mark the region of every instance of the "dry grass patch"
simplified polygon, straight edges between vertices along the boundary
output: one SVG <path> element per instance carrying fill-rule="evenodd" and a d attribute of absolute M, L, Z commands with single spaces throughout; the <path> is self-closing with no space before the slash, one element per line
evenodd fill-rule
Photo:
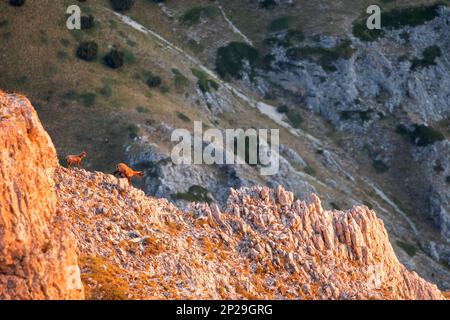
<path fill-rule="evenodd" d="M 79 264 L 82 271 L 81 275 L 81 279 L 84 285 L 85 291 L 86 299 L 91 300 L 127 300 L 130 289 L 128 283 L 124 278 L 126 278 L 126 271 L 116 266 L 115 266 L 105 259 L 100 257 L 86 256 L 81 256 L 79 259 Z"/>

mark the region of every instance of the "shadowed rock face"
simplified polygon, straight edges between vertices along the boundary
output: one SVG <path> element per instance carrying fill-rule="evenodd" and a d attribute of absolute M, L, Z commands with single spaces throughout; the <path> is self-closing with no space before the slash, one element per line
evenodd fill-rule
<path fill-rule="evenodd" d="M 52 176 L 57 163 L 56 152 L 50 139 L 44 130 L 33 108 L 27 99 L 21 96 L 6 94 L 0 91 L 0 299 L 84 299 L 84 293 L 73 243 L 65 223 L 56 208 L 56 200 Z"/>

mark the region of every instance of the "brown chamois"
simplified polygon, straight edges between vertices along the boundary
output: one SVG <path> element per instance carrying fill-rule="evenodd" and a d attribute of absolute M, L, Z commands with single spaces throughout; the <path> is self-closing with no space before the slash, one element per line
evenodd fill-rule
<path fill-rule="evenodd" d="M 136 171 L 130 168 L 125 164 L 123 163 L 119 163 L 117 166 L 116 171 L 112 174 L 116 175 L 118 174 L 123 178 L 127 178 L 128 181 L 131 186 L 132 184 L 132 180 L 131 182 L 132 177 L 136 176 L 138 177 L 142 177 L 144 173 L 142 172 L 144 171 Z"/>
<path fill-rule="evenodd" d="M 68 155 L 66 158 L 67 165 L 70 170 L 71 166 L 76 164 L 78 166 L 82 168 L 81 162 L 87 155 L 88 154 L 84 151 L 77 155 Z"/>

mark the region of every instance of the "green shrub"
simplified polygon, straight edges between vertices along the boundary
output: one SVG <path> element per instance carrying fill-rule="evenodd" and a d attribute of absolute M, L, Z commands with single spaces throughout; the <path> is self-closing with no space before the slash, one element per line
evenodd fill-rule
<path fill-rule="evenodd" d="M 134 124 L 129 124 L 127 128 L 128 132 L 130 138 L 133 139 L 139 136 L 139 134 L 140 130 L 138 126 Z"/>
<path fill-rule="evenodd" d="M 309 59 L 321 65 L 324 71 L 331 72 L 337 71 L 337 68 L 335 66 L 335 62 L 339 59 L 343 59 L 347 60 L 351 58 L 355 51 L 350 40 L 344 40 L 343 42 L 330 49 L 319 47 L 313 47 L 309 46 L 298 48 L 292 48 L 286 51 L 289 58 L 296 60 L 305 59 Z"/>
<path fill-rule="evenodd" d="M 441 57 L 442 53 L 442 52 L 439 46 L 435 45 L 428 47 L 423 51 L 423 58 L 421 59 L 413 59 L 411 67 L 411 70 L 415 70 L 419 68 L 426 68 L 433 65 L 436 65 L 436 61 L 435 63 L 436 58 Z"/>
<path fill-rule="evenodd" d="M 299 111 L 299 110 L 292 108 L 288 108 L 287 113 L 286 111 L 286 116 L 288 119 L 291 125 L 295 128 L 300 128 L 300 127 L 304 120 Z"/>
<path fill-rule="evenodd" d="M 161 85 L 160 88 L 161 93 L 166 94 L 170 91 L 169 87 L 165 85 Z"/>
<path fill-rule="evenodd" d="M 260 8 L 265 9 L 272 9 L 276 7 L 277 3 L 273 0 L 262 0 L 264 1 L 260 1 L 259 4 Z"/>
<path fill-rule="evenodd" d="M 162 78 L 159 76 L 154 75 L 150 75 L 146 82 L 149 87 L 152 88 L 159 87 L 162 83 Z"/>
<path fill-rule="evenodd" d="M 27 82 L 28 78 L 26 75 L 22 75 L 24 76 L 20 76 L 15 79 L 15 83 L 20 86 L 24 85 Z"/>
<path fill-rule="evenodd" d="M 78 101 L 86 107 L 90 108 L 94 106 L 97 99 L 97 95 L 93 92 L 78 93 L 74 90 L 69 90 L 63 95 L 63 99 L 65 100 L 74 101 Z"/>
<path fill-rule="evenodd" d="M 416 254 L 418 250 L 416 246 L 410 243 L 403 241 L 399 240 L 395 242 L 397 243 L 397 245 L 409 255 L 409 256 L 414 257 Z"/>
<path fill-rule="evenodd" d="M 76 56 L 81 59 L 87 61 L 93 61 L 97 59 L 98 49 L 98 44 L 93 41 L 86 41 L 88 42 L 84 42 L 80 43 L 78 47 L 76 52 Z"/>
<path fill-rule="evenodd" d="M 181 16 L 180 21 L 182 23 L 191 26 L 195 25 L 199 23 L 201 18 L 203 17 L 210 18 L 217 16 L 219 12 L 217 8 L 213 6 L 198 6 L 191 8 L 188 10 Z"/>
<path fill-rule="evenodd" d="M 409 42 L 410 40 L 410 35 L 407 31 L 403 31 L 399 36 L 400 36 L 400 38 L 406 42 Z"/>
<path fill-rule="evenodd" d="M 202 187 L 197 185 L 192 185 L 187 192 L 183 193 L 177 193 L 172 195 L 172 198 L 178 200 L 182 200 L 190 202 L 201 202 L 212 203 L 212 199 L 208 196 L 208 190 Z"/>
<path fill-rule="evenodd" d="M 370 109 L 367 110 L 345 110 L 340 112 L 340 116 L 341 120 L 348 120 L 355 119 L 356 116 L 357 120 L 359 118 L 363 123 L 372 119 L 372 115 L 374 111 Z"/>
<path fill-rule="evenodd" d="M 95 106 L 94 105 L 96 101 L 96 94 L 91 92 L 87 92 L 79 95 L 79 97 L 84 106 L 89 107 Z"/>
<path fill-rule="evenodd" d="M 205 48 L 201 43 L 196 41 L 192 39 L 189 39 L 188 42 L 189 48 L 194 52 L 197 54 L 198 54 L 204 51 Z"/>
<path fill-rule="evenodd" d="M 68 60 L 69 56 L 67 52 L 63 51 L 58 51 L 56 55 L 58 59 L 59 60 L 64 61 Z"/>
<path fill-rule="evenodd" d="M 429 6 L 423 6 L 404 8 L 396 9 L 386 12 L 382 12 L 381 19 L 383 28 L 392 29 L 399 29 L 408 26 L 416 26 L 421 25 L 428 21 L 432 20 L 438 16 L 438 9 L 441 4 L 437 4 Z M 368 29 L 366 23 L 366 19 L 362 19 L 354 22 L 353 27 L 353 35 L 364 41 L 375 41 L 384 35 L 384 31 L 375 29 L 371 30 Z"/>
<path fill-rule="evenodd" d="M 335 210 L 341 210 L 341 208 L 338 204 L 334 202 L 330 202 L 330 207 Z"/>
<path fill-rule="evenodd" d="M 177 112 L 177 117 L 184 122 L 188 123 L 189 122 L 191 121 L 190 118 L 183 113 L 181 112 Z"/>
<path fill-rule="evenodd" d="M 131 64 L 132 64 L 136 63 L 137 59 L 133 53 L 133 52 L 126 50 L 124 50 L 123 55 L 124 63 Z"/>
<path fill-rule="evenodd" d="M 87 16 L 82 16 L 80 20 L 81 24 L 81 29 L 84 30 L 90 29 L 94 27 L 95 21 L 93 16 L 91 15 Z"/>
<path fill-rule="evenodd" d="M 372 165 L 376 172 L 381 174 L 387 172 L 389 170 L 389 166 L 381 160 L 380 160 L 376 159 L 378 160 L 373 160 Z"/>
<path fill-rule="evenodd" d="M 66 49 L 70 44 L 70 40 L 65 38 L 61 38 L 60 41 L 61 45 L 63 45 Z"/>
<path fill-rule="evenodd" d="M 383 26 L 394 29 L 399 29 L 404 27 L 409 26 L 413 27 L 421 25 L 428 21 L 432 20 L 438 16 L 438 11 L 440 4 L 437 4 L 429 6 L 423 6 L 395 9 L 391 11 L 382 14 L 381 18 Z"/>
<path fill-rule="evenodd" d="M 441 57 L 442 53 L 440 47 L 436 45 L 432 46 L 430 46 L 425 49 L 424 48 L 423 54 L 424 60 L 428 62 L 429 63 L 434 63 L 434 61 L 437 57 Z"/>
<path fill-rule="evenodd" d="M 355 51 L 356 50 L 352 47 L 352 43 L 350 40 L 346 39 L 332 49 L 330 50 L 332 55 L 338 58 L 340 58 L 346 60 L 351 59 Z"/>
<path fill-rule="evenodd" d="M 139 107 L 136 107 L 137 112 L 142 113 L 149 113 L 149 110 L 145 107 L 141 106 L 137 106 Z"/>
<path fill-rule="evenodd" d="M 384 32 L 383 30 L 375 29 L 371 30 L 367 28 L 366 20 L 360 20 L 354 22 L 352 31 L 354 36 L 364 41 L 372 42 L 375 41 L 384 36 Z"/>
<path fill-rule="evenodd" d="M 189 84 L 189 80 L 177 69 L 175 67 L 172 71 L 174 83 L 175 88 L 180 89 L 185 87 Z"/>
<path fill-rule="evenodd" d="M 289 109 L 286 105 L 282 105 L 277 107 L 277 112 L 280 113 L 286 113 L 290 110 Z"/>
<path fill-rule="evenodd" d="M 286 30 L 289 28 L 292 18 L 288 16 L 284 16 L 275 19 L 272 21 L 269 27 L 269 31 L 272 32 L 277 32 L 281 31 Z"/>
<path fill-rule="evenodd" d="M 435 142 L 445 140 L 445 136 L 438 130 L 434 128 L 424 125 L 414 125 L 412 130 L 408 129 L 405 125 L 399 124 L 396 128 L 397 133 L 404 136 L 409 139 L 412 144 L 418 146 L 426 146 L 435 143 Z"/>
<path fill-rule="evenodd" d="M 259 63 L 259 67 L 260 67 L 266 70 L 271 70 L 272 68 L 272 64 L 275 59 L 275 55 L 271 54 L 265 54 L 261 59 Z"/>
<path fill-rule="evenodd" d="M 44 30 L 39 30 L 39 35 L 38 35 L 40 43 L 44 44 L 44 45 L 48 44 L 48 37 Z"/>
<path fill-rule="evenodd" d="M 131 9 L 134 4 L 135 0 L 110 0 L 111 5 L 113 9 L 120 12 L 125 11 Z"/>
<path fill-rule="evenodd" d="M 439 141 L 445 140 L 445 137 L 441 132 L 434 128 L 428 126 L 422 125 L 415 125 L 414 129 L 410 134 L 410 138 L 412 143 L 418 146 L 427 146 Z"/>
<path fill-rule="evenodd" d="M 114 69 L 120 68 L 124 63 L 124 54 L 116 49 L 112 49 L 106 56 L 104 56 L 103 60 L 106 65 L 111 68 Z"/>
<path fill-rule="evenodd" d="M 12 37 L 12 33 L 9 31 L 2 33 L 2 38 L 5 40 L 7 40 L 11 38 Z"/>
<path fill-rule="evenodd" d="M 69 90 L 63 95 L 63 99 L 72 101 L 77 99 L 78 95 L 76 91 L 72 89 L 70 90 Z"/>
<path fill-rule="evenodd" d="M 294 46 L 299 44 L 305 40 L 305 36 L 303 32 L 301 30 L 295 29 L 290 29 L 285 32 L 283 36 L 276 36 L 268 38 L 264 40 L 264 43 L 269 46 L 278 46 L 288 48 L 290 48 Z"/>
<path fill-rule="evenodd" d="M 316 176 L 316 172 L 315 169 L 309 166 L 307 166 L 303 168 L 304 173 L 305 173 L 311 176 Z"/>
<path fill-rule="evenodd" d="M 211 87 L 216 90 L 218 89 L 218 84 L 213 80 L 209 79 L 207 74 L 201 70 L 194 68 L 191 69 L 193 75 L 198 79 L 197 83 L 200 90 L 205 93 L 210 91 L 210 87 Z"/>
<path fill-rule="evenodd" d="M 409 135 L 410 133 L 410 132 L 406 126 L 402 124 L 398 124 L 396 127 L 396 133 L 400 134 L 401 135 Z"/>
<path fill-rule="evenodd" d="M 126 41 L 127 45 L 129 45 L 131 47 L 137 47 L 138 43 L 132 40 L 128 39 Z"/>
<path fill-rule="evenodd" d="M 102 96 L 107 97 L 111 97 L 112 95 L 112 90 L 111 85 L 107 84 L 106 83 L 103 87 L 98 90 L 98 91 Z"/>
<path fill-rule="evenodd" d="M 20 7 L 24 5 L 26 1 L 24 0 L 9 0 L 9 4 L 13 6 Z"/>
<path fill-rule="evenodd" d="M 146 93 L 144 94 L 146 98 L 151 99 L 153 98 L 153 93 L 150 91 L 146 91 L 148 92 L 144 92 Z"/>
<path fill-rule="evenodd" d="M 287 46 L 288 45 L 289 46 L 295 44 L 295 43 L 299 43 L 305 40 L 305 36 L 303 32 L 301 30 L 295 29 L 292 29 L 288 30 L 284 39 Z"/>
<path fill-rule="evenodd" d="M 259 60 L 259 54 L 258 50 L 251 46 L 245 43 L 239 42 L 232 42 L 226 46 L 219 48 L 217 53 L 216 64 L 216 69 L 219 75 L 222 77 L 230 76 L 238 79 L 242 78 L 242 73 L 244 66 L 243 60 L 247 60 L 249 62 L 251 70 L 249 71 L 252 73 L 254 68 Z M 252 77 L 252 74 L 249 75 Z"/>
<path fill-rule="evenodd" d="M 365 200 L 364 202 L 363 200 L 363 204 L 369 208 L 371 211 L 373 209 L 373 205 L 369 202 Z"/>

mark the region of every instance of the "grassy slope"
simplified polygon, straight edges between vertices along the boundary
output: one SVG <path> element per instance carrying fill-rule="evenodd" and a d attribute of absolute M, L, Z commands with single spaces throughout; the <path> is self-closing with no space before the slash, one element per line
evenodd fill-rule
<path fill-rule="evenodd" d="M 146 121 L 165 122 L 177 127 L 191 127 L 192 123 L 185 123 L 177 117 L 177 112 L 181 111 L 191 119 L 201 119 L 210 124 L 201 110 L 185 94 L 192 94 L 196 88 L 196 80 L 190 72 L 191 65 L 153 39 L 122 24 L 108 11 L 108 1 L 91 1 L 82 7 L 83 13 L 94 15 L 98 23 L 93 30 L 73 32 L 66 30 L 64 11 L 71 2 L 56 3 L 48 1 L 30 2 L 22 8 L 14 8 L 2 3 L 2 8 L 8 18 L 8 25 L 0 29 L 0 35 L 10 31 L 10 36 L 2 39 L 1 53 L 6 56 L 10 52 L 7 63 L 0 64 L 0 86 L 9 90 L 21 91 L 28 95 L 39 108 L 39 113 L 61 156 L 85 149 L 89 152 L 88 168 L 109 172 L 117 162 L 124 160 L 123 146 L 128 140 L 130 123 L 145 127 Z M 193 6 L 212 5 L 211 1 L 188 1 L 167 4 L 175 14 L 175 18 L 168 17 L 153 3 L 139 0 L 128 14 L 143 24 L 157 31 L 173 42 L 190 49 L 184 30 L 194 30 L 180 25 L 176 18 Z M 98 61 L 89 63 L 77 59 L 74 53 L 79 41 L 94 40 L 98 42 L 101 56 L 107 52 L 110 45 L 115 45 L 132 54 L 136 61 L 118 70 L 110 70 Z M 249 23 L 246 28 L 245 23 L 254 19 L 244 19 L 234 13 L 250 17 L 257 14 L 261 25 L 268 25 L 274 17 L 273 12 L 258 11 L 253 4 L 244 5 L 239 12 L 227 9 L 237 7 L 237 2 L 220 2 L 232 19 L 251 39 L 264 38 L 268 34 L 250 28 L 260 24 Z M 218 122 L 221 128 L 245 127 L 276 127 L 270 120 L 236 101 L 238 114 L 224 114 Z M 292 139 L 291 135 L 282 129 L 282 142 L 298 151 L 315 170 L 322 182 L 327 178 L 337 179 L 333 173 L 322 166 L 314 148 L 300 139 Z M 224 41 L 238 38 L 218 15 L 200 26 L 211 32 L 210 24 L 217 28 L 210 38 L 220 38 Z M 163 84 L 169 88 L 169 92 L 164 94 L 158 89 L 149 89 L 145 83 L 144 70 L 148 70 L 163 77 Z M 305 2 L 300 4 L 300 15 L 305 14 L 304 19 L 294 20 L 302 28 L 316 20 L 310 18 L 313 11 L 326 6 L 321 4 L 314 8 Z M 174 89 L 171 70 L 174 66 L 190 79 L 189 87 L 181 90 Z M 336 199 L 342 192 L 313 183 L 321 193 L 330 193 L 330 198 Z M 314 126 L 331 136 L 332 130 L 326 124 L 314 119 Z M 366 190 L 353 190 L 352 198 L 365 200 L 368 196 Z M 87 94 L 95 94 L 95 101 L 91 107 L 85 107 Z M 112 96 L 103 96 L 101 88 L 111 88 Z M 281 15 L 293 12 L 286 8 L 285 12 L 276 10 Z M 352 205 L 344 201 L 344 195 L 341 205 L 345 207 Z M 149 110 L 145 113 L 138 112 L 136 108 Z M 73 99 L 67 98 L 74 93 L 77 97 Z M 318 32 L 323 29 L 313 26 Z M 205 62 L 212 62 L 207 57 Z"/>
<path fill-rule="evenodd" d="M 186 93 L 191 95 L 196 89 L 196 79 L 189 70 L 192 66 L 148 36 L 144 35 L 121 23 L 105 9 L 106 1 L 99 1 L 83 7 L 83 13 L 95 15 L 97 23 L 93 30 L 72 32 L 66 29 L 64 11 L 70 1 L 60 4 L 50 1 L 43 1 L 38 4 L 32 2 L 19 9 L 2 4 L 6 18 L 15 15 L 15 19 L 8 19 L 8 24 L 1 32 L 11 32 L 11 37 L 2 40 L 1 52 L 5 55 L 10 52 L 8 63 L 0 64 L 2 76 L 0 86 L 8 90 L 24 92 L 37 107 L 44 124 L 52 137 L 60 156 L 86 149 L 89 155 L 88 168 L 109 172 L 115 163 L 124 159 L 123 146 L 129 138 L 128 125 L 133 124 L 145 126 L 146 121 L 165 122 L 177 127 L 191 127 L 192 123 L 185 123 L 177 117 L 177 110 L 192 119 L 202 119 L 206 124 L 211 125 L 195 104 L 186 97 Z M 112 70 L 104 66 L 100 61 L 87 63 L 74 56 L 79 41 L 94 40 L 99 44 L 101 57 L 108 51 L 108 46 L 114 45 L 133 54 L 136 61 L 118 70 Z M 273 123 L 253 109 L 239 105 L 239 101 L 235 101 L 240 115 L 224 115 L 219 121 L 219 127 L 274 127 Z M 163 84 L 169 88 L 169 92 L 164 94 L 158 89 L 149 89 L 145 83 L 144 70 L 148 70 L 163 77 Z M 176 68 L 191 79 L 185 90 L 177 90 L 173 84 L 171 68 Z M 140 3 L 129 13 L 148 12 L 147 18 L 151 20 L 157 13 L 153 4 Z M 86 106 L 86 100 L 89 94 L 95 94 L 95 102 L 90 106 Z M 105 86 L 111 89 L 111 96 L 101 95 Z M 158 25 L 162 28 L 171 24 L 161 20 Z M 176 42 L 176 37 L 168 35 L 167 39 Z M 145 113 L 138 112 L 136 108 L 149 110 Z M 52 19 L 41 19 L 48 14 Z"/>
<path fill-rule="evenodd" d="M 0 63 L 0 87 L 13 91 L 19 91 L 25 93 L 37 107 L 40 115 L 61 156 L 86 148 L 89 154 L 88 166 L 94 169 L 110 170 L 114 164 L 124 159 L 122 147 L 129 137 L 129 124 L 145 125 L 146 121 L 163 121 L 183 125 L 176 115 L 175 110 L 181 109 L 189 118 L 195 118 L 196 110 L 183 99 L 182 93 L 172 93 L 174 90 L 171 69 L 175 67 L 186 73 L 189 69 L 158 44 L 147 37 L 121 24 L 100 4 L 91 4 L 83 8 L 83 13 L 92 13 L 98 22 L 93 30 L 79 31 L 70 31 L 65 28 L 65 4 L 50 1 L 30 2 L 22 8 L 13 8 L 2 2 L 0 5 L 8 24 L 0 29 L 1 45 L 0 53 L 5 63 Z M 74 57 L 79 41 L 94 40 L 99 44 L 100 57 L 107 53 L 109 45 L 115 45 L 124 50 L 134 63 L 128 63 L 120 70 L 111 70 L 103 65 L 100 58 L 95 62 L 86 62 Z M 164 94 L 158 89 L 150 89 L 145 83 L 147 70 L 161 76 L 169 92 Z M 191 90 L 196 85 L 191 81 Z M 66 1 L 66 6 L 72 2 Z M 143 113 L 143 108 L 149 111 Z"/>

